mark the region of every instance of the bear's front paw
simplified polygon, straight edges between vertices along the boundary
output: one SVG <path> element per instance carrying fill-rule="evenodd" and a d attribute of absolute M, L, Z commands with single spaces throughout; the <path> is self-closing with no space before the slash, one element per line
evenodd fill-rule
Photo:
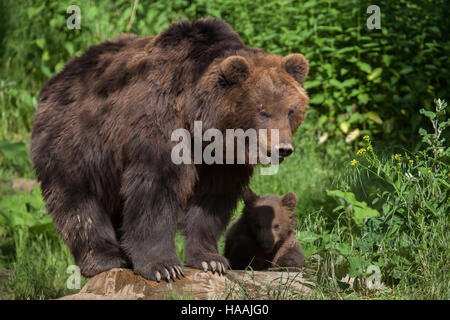
<path fill-rule="evenodd" d="M 181 279 L 180 275 L 181 276 L 185 277 L 184 273 L 183 268 L 178 259 L 177 261 L 171 260 L 164 260 L 158 261 L 148 263 L 145 267 L 141 268 L 135 268 L 134 272 L 140 275 L 147 279 L 159 282 L 164 279 L 168 282 L 171 280 L 175 282 L 176 278 Z"/>
<path fill-rule="evenodd" d="M 209 271 L 216 272 L 219 274 L 226 274 L 228 267 L 228 262 L 226 258 L 216 253 L 199 253 L 194 256 L 186 257 L 185 262 L 186 266 L 195 268 L 200 269 L 206 272 Z"/>

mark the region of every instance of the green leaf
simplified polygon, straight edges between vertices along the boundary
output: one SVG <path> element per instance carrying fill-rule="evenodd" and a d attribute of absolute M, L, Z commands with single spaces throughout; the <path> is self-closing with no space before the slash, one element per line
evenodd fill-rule
<path fill-rule="evenodd" d="M 377 113 L 373 111 L 371 111 L 367 113 L 366 116 L 371 120 L 378 124 L 382 124 L 383 122 L 383 121 Z"/>
<path fill-rule="evenodd" d="M 349 276 L 353 278 L 360 276 L 364 274 L 363 267 L 363 262 L 361 257 L 359 256 L 354 256 L 352 257 L 348 257 L 349 265 Z"/>
<path fill-rule="evenodd" d="M 403 68 L 398 72 L 403 75 L 404 75 L 409 73 L 413 71 L 414 69 L 414 68 L 410 66 L 407 66 Z"/>
<path fill-rule="evenodd" d="M 337 243 L 336 246 L 336 248 L 341 254 L 346 256 L 346 255 L 350 254 L 352 248 L 351 247 L 351 246 L 345 243 Z"/>
<path fill-rule="evenodd" d="M 6 158 L 10 160 L 12 160 L 23 159 L 28 158 L 28 153 L 27 146 L 22 142 L 13 143 L 5 142 L 0 142 L 0 154 L 1 154 Z"/>
<path fill-rule="evenodd" d="M 359 68 L 363 71 L 369 74 L 372 72 L 372 69 L 370 65 L 366 63 L 362 62 L 359 62 L 358 65 Z"/>
<path fill-rule="evenodd" d="M 46 61 L 50 60 L 50 56 L 48 51 L 46 50 L 45 50 L 42 55 L 42 61 Z"/>
<path fill-rule="evenodd" d="M 362 205 L 355 205 L 354 208 L 354 215 L 353 220 L 359 225 L 363 225 L 364 220 L 365 218 L 378 216 L 380 215 L 378 211 L 367 206 L 368 205 L 364 202 L 363 201 Z"/>
<path fill-rule="evenodd" d="M 59 73 L 64 67 L 64 63 L 62 62 L 58 62 L 55 67 L 55 73 Z"/>
<path fill-rule="evenodd" d="M 356 83 L 357 85 L 357 80 L 355 78 L 352 78 L 348 79 L 343 82 L 342 81 L 342 86 L 345 87 L 350 87 L 355 85 Z"/>
<path fill-rule="evenodd" d="M 319 104 L 323 103 L 324 99 L 324 95 L 319 93 L 319 94 L 314 95 L 310 101 L 311 104 Z"/>
<path fill-rule="evenodd" d="M 46 42 L 45 38 L 38 38 L 40 39 L 36 39 L 35 41 L 38 47 L 42 49 L 43 49 L 46 43 Z"/>
<path fill-rule="evenodd" d="M 378 211 L 369 207 L 366 202 L 357 201 L 355 195 L 351 192 L 343 192 L 339 190 L 332 190 L 327 192 L 327 195 L 330 196 L 336 197 L 343 200 L 348 204 L 349 204 L 352 212 L 352 217 L 354 221 L 357 225 L 363 225 L 364 219 L 368 217 L 373 217 L 381 215 Z"/>
<path fill-rule="evenodd" d="M 319 80 L 315 80 L 311 81 L 306 81 L 303 86 L 306 89 L 308 89 L 320 86 L 323 82 Z"/>
<path fill-rule="evenodd" d="M 297 233 L 297 237 L 300 241 L 305 242 L 313 242 L 322 237 L 322 236 L 310 231 L 302 231 Z"/>
<path fill-rule="evenodd" d="M 41 65 L 41 70 L 44 75 L 48 78 L 49 78 L 53 75 L 52 74 L 50 70 L 47 66 L 43 65 Z"/>
<path fill-rule="evenodd" d="M 377 68 L 368 76 L 368 80 L 371 81 L 372 81 L 381 75 L 382 71 L 382 68 Z"/>
<path fill-rule="evenodd" d="M 418 131 L 421 136 L 424 136 L 428 134 L 428 133 L 425 129 L 421 128 L 419 128 L 419 131 Z"/>
<path fill-rule="evenodd" d="M 71 42 L 67 42 L 63 44 L 65 45 L 64 46 L 67 51 L 69 54 L 70 55 L 72 56 L 74 53 L 74 47 L 72 43 Z"/>
<path fill-rule="evenodd" d="M 359 103 L 363 104 L 367 104 L 369 100 L 369 96 L 366 93 L 362 93 L 358 95 L 358 99 Z"/>
<path fill-rule="evenodd" d="M 332 79 L 329 81 L 330 85 L 331 85 L 335 87 L 340 89 L 344 87 L 343 86 L 341 82 L 335 79 Z"/>
<path fill-rule="evenodd" d="M 436 116 L 437 115 L 433 112 L 432 111 L 428 111 L 422 108 L 422 109 L 419 110 L 420 113 L 424 115 L 432 121 L 434 121 Z"/>

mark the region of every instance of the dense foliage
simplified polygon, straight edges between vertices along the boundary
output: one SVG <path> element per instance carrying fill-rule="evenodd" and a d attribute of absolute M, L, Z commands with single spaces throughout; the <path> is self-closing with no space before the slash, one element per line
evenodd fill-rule
<path fill-rule="evenodd" d="M 356 129 L 377 133 L 405 141 L 416 134 L 421 121 L 416 111 L 419 106 L 431 107 L 434 97 L 448 99 L 447 83 L 450 78 L 448 55 L 450 48 L 450 26 L 446 20 L 450 12 L 450 6 L 446 0 L 378 1 L 377 5 L 381 8 L 381 30 L 366 28 L 368 1 L 347 0 L 269 1 L 258 0 L 252 1 L 230 0 L 207 1 L 203 0 L 145 1 L 99 1 L 94 5 L 86 0 L 76 2 L 81 10 L 81 30 L 71 30 L 66 27 L 68 1 L 2 1 L 4 19 L 0 27 L 3 37 L 1 48 L 3 70 L 0 85 L 2 108 L 2 131 L 0 137 L 7 137 L 12 133 L 30 129 L 33 111 L 37 101 L 37 95 L 44 81 L 60 70 L 70 57 L 81 54 L 89 46 L 108 39 L 121 32 L 135 33 L 141 35 L 154 35 L 168 27 L 171 22 L 185 18 L 190 19 L 206 16 L 226 18 L 248 45 L 263 48 L 271 52 L 282 54 L 301 52 L 310 60 L 311 72 L 306 87 L 310 92 L 314 109 L 319 116 L 314 126 L 324 134 L 343 136 Z"/>

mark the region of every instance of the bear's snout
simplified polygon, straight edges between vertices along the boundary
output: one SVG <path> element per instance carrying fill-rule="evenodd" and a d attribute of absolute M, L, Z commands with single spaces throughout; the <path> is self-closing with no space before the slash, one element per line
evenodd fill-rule
<path fill-rule="evenodd" d="M 293 153 L 294 149 L 293 145 L 290 143 L 280 143 L 279 145 L 275 146 L 275 148 L 278 152 L 279 157 L 283 158 L 287 157 Z"/>
<path fill-rule="evenodd" d="M 274 246 L 274 240 L 272 235 L 270 231 L 266 231 L 266 232 L 258 237 L 259 246 L 264 250 L 262 251 L 268 252 L 272 250 Z"/>
<path fill-rule="evenodd" d="M 292 143 L 281 143 L 279 144 L 274 146 L 274 151 L 275 149 L 278 154 L 278 157 L 280 161 L 292 154 L 294 150 L 294 147 Z M 269 148 L 268 155 L 270 158 L 272 155 Z"/>

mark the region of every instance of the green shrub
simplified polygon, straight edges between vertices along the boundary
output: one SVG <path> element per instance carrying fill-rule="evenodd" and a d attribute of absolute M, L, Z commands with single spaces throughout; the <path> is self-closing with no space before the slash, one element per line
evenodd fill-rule
<path fill-rule="evenodd" d="M 67 267 L 74 264 L 73 258 L 57 233 L 51 220 L 45 210 L 44 203 L 39 188 L 35 186 L 31 193 L 9 190 L 4 187 L 0 191 L 0 269 L 8 268 L 12 274 L 0 290 L 7 293 L 3 298 L 14 299 L 44 299 L 55 298 L 76 292 L 67 288 L 66 282 L 69 275 L 66 272 Z"/>
<path fill-rule="evenodd" d="M 373 210 L 364 202 L 357 201 L 353 192 L 331 191 L 327 194 L 338 199 L 339 205 L 334 209 L 341 214 L 332 233 L 318 234 L 308 232 L 300 233 L 299 237 L 304 242 L 309 254 L 318 253 L 333 261 L 331 270 L 327 274 L 343 276 L 348 273 L 352 277 L 365 280 L 369 275 L 367 270 L 370 265 L 378 267 L 384 282 L 391 285 L 402 286 L 409 289 L 415 288 L 414 296 L 447 299 L 449 284 L 445 278 L 449 271 L 448 263 L 450 256 L 448 245 L 450 238 L 448 231 L 450 203 L 449 198 L 450 185 L 448 181 L 450 174 L 449 162 L 450 148 L 444 144 L 444 139 L 441 135 L 450 122 L 446 117 L 446 102 L 436 99 L 436 112 L 422 111 L 434 124 L 436 131 L 429 133 L 423 129 L 419 130 L 428 146 L 414 154 L 395 154 L 386 159 L 380 159 L 374 150 L 369 135 L 363 138 L 365 146 L 357 151 L 357 157 L 350 162 L 360 174 L 379 180 L 383 183 L 368 194 Z M 364 183 L 361 188 L 369 190 Z M 341 279 L 336 276 L 336 282 Z"/>
<path fill-rule="evenodd" d="M 6 138 L 14 132 L 29 131 L 38 94 L 43 82 L 62 69 L 67 60 L 74 55 L 79 55 L 90 46 L 108 39 L 121 32 L 135 33 L 146 36 L 157 34 L 169 26 L 171 22 L 186 18 L 190 20 L 206 16 L 225 18 L 248 45 L 263 48 L 271 52 L 282 54 L 301 52 L 310 60 L 310 74 L 305 84 L 311 96 L 311 104 L 318 115 L 318 121 L 311 127 L 331 137 L 354 139 L 360 134 L 381 134 L 397 141 L 414 142 L 409 136 L 415 136 L 422 119 L 417 116 L 416 105 L 431 107 L 428 102 L 437 96 L 448 98 L 449 67 L 447 61 L 447 53 L 450 49 L 449 26 L 446 20 L 450 5 L 446 0 L 391 1 L 383 0 L 376 3 L 381 9 L 381 30 L 368 30 L 366 26 L 368 1 L 346 0 L 288 0 L 264 1 L 220 0 L 212 2 L 203 0 L 141 1 L 97 1 L 94 6 L 91 1 L 83 0 L 76 2 L 81 10 L 81 30 L 69 30 L 66 25 L 68 1 L 56 1 L 7 0 L 3 16 L 9 17 L 0 26 L 4 33 L 2 56 L 4 70 L 1 74 L 0 104 L 3 130 L 1 138 Z"/>

